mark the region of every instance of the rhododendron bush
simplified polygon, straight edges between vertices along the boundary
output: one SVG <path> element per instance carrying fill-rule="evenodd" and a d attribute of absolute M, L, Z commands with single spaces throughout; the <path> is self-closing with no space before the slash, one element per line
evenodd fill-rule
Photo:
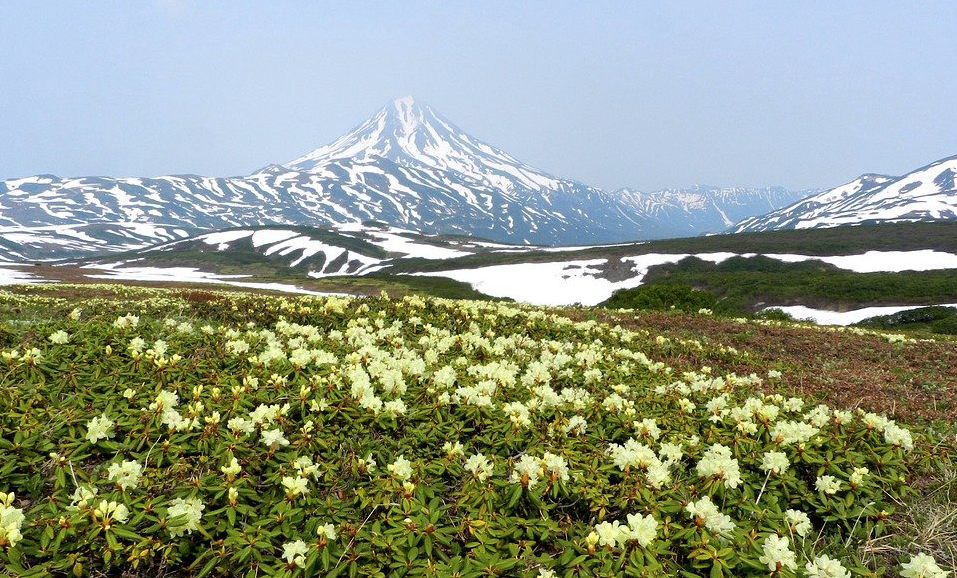
<path fill-rule="evenodd" d="M 701 348 L 700 342 L 678 342 L 592 322 L 574 322 L 553 312 L 497 303 L 407 299 L 281 298 L 219 293 L 194 301 L 158 291 L 115 289 L 109 298 L 70 303 L 52 298 L 2 296 L 6 320 L 0 356 L 0 562 L 13 574 L 296 576 L 674 576 L 848 576 L 868 573 L 859 560 L 827 548 L 882 536 L 897 501 L 906 499 L 926 436 L 877 414 L 833 409 L 797 397 L 758 394 L 762 375 L 717 375 L 706 367 L 683 373 L 655 360 L 662 348 Z M 728 347 L 720 355 L 746 356 Z"/>

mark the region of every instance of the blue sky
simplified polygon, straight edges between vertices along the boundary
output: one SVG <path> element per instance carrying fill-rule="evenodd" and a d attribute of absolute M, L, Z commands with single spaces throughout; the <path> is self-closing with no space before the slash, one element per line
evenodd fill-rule
<path fill-rule="evenodd" d="M 0 178 L 42 173 L 73 175 L 245 174 L 267 163 L 287 161 L 348 131 L 389 100 L 409 93 L 428 103 L 465 130 L 544 170 L 602 187 L 658 188 L 699 183 L 752 186 L 778 184 L 795 188 L 837 185 L 864 172 L 901 173 L 957 152 L 957 34 L 957 2 L 837 2 L 518 2 L 361 2 L 141 0 L 89 2 L 3 2 L 0 7 L 4 49 L 0 50 Z"/>

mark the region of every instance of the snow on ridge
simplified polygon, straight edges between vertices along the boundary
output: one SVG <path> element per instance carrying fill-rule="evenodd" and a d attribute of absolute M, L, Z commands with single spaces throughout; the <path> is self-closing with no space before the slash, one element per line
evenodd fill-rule
<path fill-rule="evenodd" d="M 957 219 L 957 156 L 952 156 L 935 162 L 899 177 L 871 174 L 866 174 L 852 181 L 760 216 L 750 217 L 739 222 L 729 232 L 762 231 L 793 228 L 798 229 L 824 228 L 865 223 L 934 221 Z"/>
<path fill-rule="evenodd" d="M 218 250 L 222 251 L 228 249 L 229 244 L 237 240 L 251 236 L 254 232 L 250 230 L 231 230 L 201 235 L 198 238 L 208 245 L 218 245 Z"/>
<path fill-rule="evenodd" d="M 118 267 L 116 263 L 111 265 L 100 265 L 90 268 L 103 269 L 105 273 L 99 274 L 86 274 L 88 278 L 115 280 L 125 280 L 163 282 L 215 284 L 263 290 L 270 290 L 297 294 L 318 296 L 345 295 L 341 293 L 320 292 L 306 289 L 293 285 L 281 283 L 270 283 L 239 281 L 235 280 L 249 276 L 243 275 L 220 275 L 206 272 L 190 267 Z"/>
<path fill-rule="evenodd" d="M 882 306 L 875 306 L 843 311 L 835 311 L 812 308 L 800 305 L 791 306 L 776 306 L 765 308 L 781 310 L 799 320 L 810 320 L 819 325 L 837 325 L 842 326 L 851 325 L 871 317 L 894 314 L 899 312 L 926 307 L 930 305 Z M 945 307 L 957 307 L 957 303 L 937 305 Z"/>
<path fill-rule="evenodd" d="M 476 290 L 491 296 L 509 298 L 537 305 L 595 305 L 607 299 L 615 290 L 640 286 L 650 267 L 677 262 L 688 257 L 719 263 L 736 256 L 753 257 L 755 253 L 714 252 L 710 253 L 653 253 L 620 257 L 632 266 L 631 277 L 613 282 L 600 276 L 609 259 L 598 259 L 497 265 L 468 269 L 451 270 L 417 274 L 446 277 L 468 283 Z M 957 254 L 928 250 L 912 251 L 869 251 L 863 254 L 840 256 L 819 256 L 788 254 L 761 254 L 767 257 L 787 262 L 820 260 L 852 272 L 897 272 L 915 270 L 957 269 Z"/>

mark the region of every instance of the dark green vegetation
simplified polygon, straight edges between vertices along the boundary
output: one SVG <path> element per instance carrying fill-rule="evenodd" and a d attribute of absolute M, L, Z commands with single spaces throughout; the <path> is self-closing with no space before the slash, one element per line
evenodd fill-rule
<path fill-rule="evenodd" d="M 735 257 L 718 264 L 690 257 L 674 264 L 666 264 L 651 268 L 645 280 L 647 284 L 689 287 L 708 292 L 716 298 L 716 312 L 739 314 L 755 311 L 767 306 L 800 304 L 812 307 L 847 309 L 873 305 L 912 304 L 934 304 L 944 302 L 957 302 L 957 270 L 890 273 L 856 273 L 847 271 L 819 261 L 785 263 L 775 259 L 759 256 L 749 258 Z"/>
<path fill-rule="evenodd" d="M 678 285 L 644 285 L 637 288 L 618 290 L 600 306 L 616 309 L 632 309 L 656 311 L 664 311 L 675 310 L 690 313 L 695 313 L 702 309 L 712 309 L 716 303 L 715 298 L 709 293 Z"/>
<path fill-rule="evenodd" d="M 957 335 L 957 308 L 951 307 L 932 306 L 905 311 L 883 316 L 877 316 L 864 320 L 854 325 L 865 328 L 887 330 L 902 330 L 935 334 Z"/>

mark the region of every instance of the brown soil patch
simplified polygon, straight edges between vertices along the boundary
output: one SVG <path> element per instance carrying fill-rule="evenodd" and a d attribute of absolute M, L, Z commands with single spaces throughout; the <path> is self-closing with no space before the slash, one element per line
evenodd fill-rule
<path fill-rule="evenodd" d="M 740 324 L 727 320 L 677 314 L 644 312 L 635 317 L 599 312 L 599 319 L 631 329 L 643 329 L 669 337 L 700 340 L 715 345 L 725 345 L 752 354 L 744 361 L 732 363 L 707 352 L 695 353 L 683 348 L 680 353 L 656 352 L 655 357 L 681 370 L 697 369 L 708 364 L 716 370 L 765 376 L 768 369 L 779 369 L 784 373 L 783 390 L 817 399 L 834 407 L 878 411 L 903 421 L 937 421 L 957 422 L 957 342 L 945 341 L 894 344 L 878 336 L 829 331 L 817 328 L 763 326 L 754 323 Z"/>

